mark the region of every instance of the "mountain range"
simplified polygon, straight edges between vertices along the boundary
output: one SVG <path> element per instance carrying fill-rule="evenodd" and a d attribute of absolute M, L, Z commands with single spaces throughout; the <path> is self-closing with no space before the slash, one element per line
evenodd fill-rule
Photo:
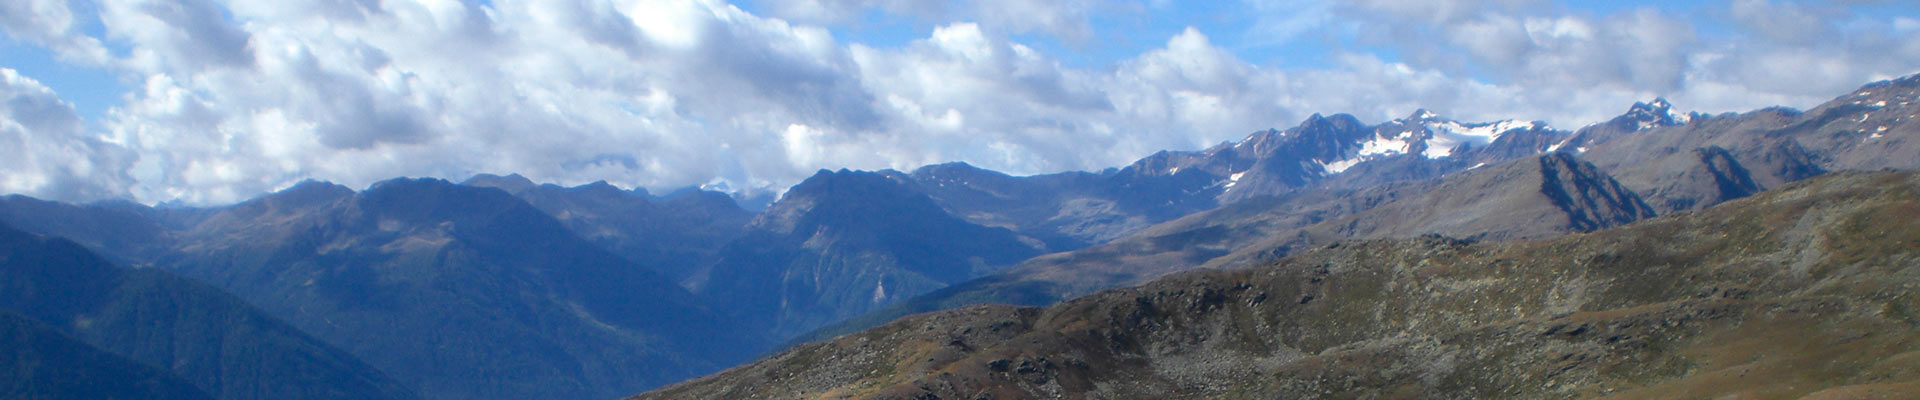
<path fill-rule="evenodd" d="M 1531 266 L 1517 273 L 1564 276 L 1568 259 L 1531 245 L 1647 232 L 1645 226 L 1688 224 L 1751 196 L 1805 196 L 1864 207 L 1874 201 L 1834 187 L 1870 182 L 1898 193 L 1898 179 L 1846 172 L 1920 168 L 1916 99 L 1920 76 L 1874 83 L 1808 111 L 1774 108 L 1736 114 L 1677 113 L 1664 99 L 1635 104 L 1615 119 L 1569 131 L 1529 121 L 1458 122 L 1425 111 L 1370 126 L 1352 115 L 1313 115 L 1292 128 L 1257 131 L 1239 140 L 1196 151 L 1165 151 L 1107 170 L 1017 177 L 956 162 L 908 171 L 819 171 L 759 211 L 743 207 L 726 193 L 687 188 L 660 195 L 599 182 L 571 187 L 537 183 L 517 175 L 477 175 L 460 182 L 400 177 L 359 190 L 312 180 L 238 204 L 212 207 L 149 206 L 125 202 L 66 204 L 16 196 L 0 197 L 0 223 L 21 230 L 0 238 L 25 256 L 7 257 L 13 301 L 0 309 L 6 339 L 34 345 L 15 362 L 58 367 L 7 379 L 26 393 L 65 393 L 61 376 L 113 376 L 132 385 L 111 390 L 184 398 L 255 398 L 275 393 L 322 398 L 610 398 L 637 393 L 770 355 L 768 359 L 648 396 L 819 395 L 907 396 L 1206 395 L 1386 388 L 1361 382 L 1421 383 L 1392 390 L 1440 391 L 1466 397 L 1587 396 L 1579 389 L 1511 393 L 1447 384 L 1494 376 L 1459 366 L 1401 362 L 1427 356 L 1476 361 L 1501 345 L 1530 342 L 1465 341 L 1454 347 L 1399 349 L 1422 338 L 1444 341 L 1505 329 L 1486 324 L 1551 321 L 1582 309 L 1618 319 L 1678 299 L 1665 294 L 1575 302 L 1508 313 L 1450 303 L 1393 303 L 1355 291 L 1323 293 L 1258 274 L 1381 273 L 1374 261 L 1418 265 L 1433 257 L 1477 260 L 1494 249 L 1519 255 L 1491 260 Z M 1364 280 L 1366 284 L 1430 287 L 1462 300 L 1523 289 L 1494 273 L 1435 269 L 1450 281 Z M 1689 370 L 1626 378 L 1580 369 L 1570 388 L 1618 388 L 1692 376 Z M 1234 373 L 1307 374 L 1270 384 L 1213 373 L 1240 361 L 1262 367 Z M 1557 286 L 1556 296 L 1621 287 L 1622 274 Z M 1281 317 L 1307 308 L 1339 317 L 1328 327 L 1305 327 Z M 1839 214 L 1819 213 L 1805 224 L 1754 228 L 1828 232 Z M 1684 257 L 1633 261 L 1716 271 L 1735 268 Z M 1694 355 L 1605 347 L 1585 352 L 1692 360 Z M 1183 286 L 1225 280 L 1230 306 Z M 1578 244 L 1670 254 L 1646 242 Z M 1876 317 L 1849 314 L 1825 322 L 1886 325 Z M 1202 318 L 1218 332 L 1165 331 Z M 1898 268 L 1818 284 L 1836 285 L 1874 275 L 1897 280 Z M 1264 354 L 1216 352 L 1222 344 L 1254 346 Z M 1072 369 L 1109 362 L 1127 367 L 1095 374 Z M 139 326 L 170 326 L 193 333 L 157 336 Z M 1151 305 L 1112 300 L 1151 289 Z M 1766 298 L 1802 302 L 1804 291 L 1789 290 Z M 1398 375 L 1365 375 L 1366 366 L 1392 366 Z M 1435 310 L 1453 314 L 1415 318 L 1394 313 Z M 1087 312 L 1093 304 L 1138 318 Z M 1119 337 L 1076 337 L 1084 327 Z M 258 375 L 224 364 L 256 362 Z M 1305 259 L 1330 266 L 1299 273 Z M 1852 238 L 1861 247 L 1897 242 Z M 929 332 L 955 332 L 957 346 Z M 87 275 L 61 272 L 85 264 Z"/>
<path fill-rule="evenodd" d="M 1570 232 L 1589 231 L 1667 213 L 1695 210 L 1833 170 L 1920 169 L 1920 158 L 1893 156 L 1886 148 L 1920 152 L 1913 139 L 1917 131 L 1915 98 L 1920 95 L 1920 76 L 1870 84 L 1806 113 L 1774 108 L 1739 114 L 1677 114 L 1665 100 L 1635 104 L 1619 117 L 1571 132 L 1541 130 L 1539 124 L 1493 123 L 1468 126 L 1525 126 L 1529 128 L 1491 136 L 1483 148 L 1464 141 L 1446 156 L 1420 148 L 1421 141 L 1408 141 L 1407 151 L 1369 155 L 1364 151 L 1296 154 L 1277 158 L 1363 161 L 1334 174 L 1322 175 L 1316 183 L 1276 195 L 1244 200 L 1147 228 L 1098 246 L 1037 257 L 1003 272 L 937 291 L 801 336 L 798 341 L 817 340 L 870 327 L 908 314 L 980 304 L 1044 305 L 1106 289 L 1130 286 L 1185 269 L 1247 267 L 1286 256 L 1293 251 L 1347 238 L 1407 237 L 1431 233 L 1485 239 L 1537 239 Z M 1327 148 L 1404 148 L 1376 144 L 1393 137 L 1430 138 L 1459 124 L 1423 113 L 1366 129 L 1375 133 L 1354 135 L 1337 129 L 1303 129 L 1312 126 L 1345 126 L 1314 121 L 1347 117 L 1314 117 L 1282 138 L 1300 142 L 1323 142 L 1328 134 L 1348 140 Z M 1181 156 L 1188 159 L 1212 156 L 1235 144 Z M 1208 173 L 1211 177 L 1233 185 L 1233 174 Z M 1516 151 L 1514 143 L 1531 143 L 1539 152 Z M 1472 164 L 1452 159 L 1455 154 L 1468 158 Z M 1411 125 L 1425 131 L 1404 133 Z"/>

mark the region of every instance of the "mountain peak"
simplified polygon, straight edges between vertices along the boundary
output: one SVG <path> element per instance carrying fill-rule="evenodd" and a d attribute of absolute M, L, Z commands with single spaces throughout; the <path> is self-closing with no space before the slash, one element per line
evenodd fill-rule
<path fill-rule="evenodd" d="M 1637 123 L 1636 130 L 1643 130 L 1658 127 L 1686 125 L 1691 119 L 1691 114 L 1681 114 L 1673 112 L 1673 105 L 1663 97 L 1657 97 L 1650 102 L 1637 102 L 1620 118 Z"/>
<path fill-rule="evenodd" d="M 1407 121 L 1421 121 L 1441 118 L 1441 116 L 1432 112 L 1424 108 L 1415 110 L 1409 117 L 1403 119 Z"/>
<path fill-rule="evenodd" d="M 497 188 L 512 193 L 520 193 L 538 186 L 533 181 L 517 173 L 504 176 L 483 173 L 474 176 L 462 182 L 461 185 Z"/>
<path fill-rule="evenodd" d="M 277 204 L 290 205 L 303 205 L 318 204 L 352 196 L 355 192 L 347 187 L 327 182 L 308 179 L 296 184 L 291 187 L 264 197 Z"/>

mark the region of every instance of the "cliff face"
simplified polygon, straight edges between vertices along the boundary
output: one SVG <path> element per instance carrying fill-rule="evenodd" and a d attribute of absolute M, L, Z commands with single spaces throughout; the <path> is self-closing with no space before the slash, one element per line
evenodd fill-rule
<path fill-rule="evenodd" d="M 1899 398 L 1920 395 L 1920 300 L 1910 295 L 1920 279 L 1920 222 L 1888 215 L 1920 215 L 1920 173 L 1835 173 L 1697 212 L 1543 241 L 1482 243 L 1439 237 L 1339 242 L 1251 269 L 1183 273 L 1134 288 L 1107 291 L 1044 308 L 986 306 L 914 316 L 858 333 L 803 346 L 750 365 L 638 396 L 647 398 L 984 398 L 1083 397 L 1300 398 L 1340 394 L 1358 397 L 1430 396 L 1443 398 L 1708 397 L 1726 396 L 1845 398 L 1870 394 Z"/>

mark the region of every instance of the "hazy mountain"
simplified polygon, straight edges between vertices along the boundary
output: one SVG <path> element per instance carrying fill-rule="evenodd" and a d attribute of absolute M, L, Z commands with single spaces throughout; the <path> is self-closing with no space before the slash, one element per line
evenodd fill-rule
<path fill-rule="evenodd" d="M 900 174 L 891 172 L 822 171 L 791 189 L 765 213 L 755 218 L 743 236 L 722 249 L 718 263 L 696 285 L 702 296 L 718 309 L 727 310 L 747 321 L 759 321 L 762 329 L 783 337 L 864 312 L 918 294 L 990 273 L 1038 254 L 1040 244 L 1003 228 L 982 227 L 948 214 L 924 194 L 914 191 Z"/>
<path fill-rule="evenodd" d="M 825 342 L 804 345 L 756 363 L 642 395 L 636 398 L 766 398 L 806 396 L 874 398 L 1249 398 L 1321 397 L 1336 393 L 1360 397 L 1522 398 L 1600 397 L 1641 398 L 1748 396 L 1790 398 L 1907 398 L 1920 393 L 1920 330 L 1913 314 L 1920 301 L 1906 294 L 1920 270 L 1920 222 L 1887 216 L 1920 213 L 1920 173 L 1836 173 L 1705 210 L 1541 242 L 1473 242 L 1439 237 L 1341 242 L 1250 269 L 1200 271 L 1166 278 L 1136 288 L 1108 291 L 1045 308 L 986 306 L 921 315 Z"/>
<path fill-rule="evenodd" d="M 30 317 L 83 343 L 140 363 L 157 366 L 221 399 L 414 399 L 405 387 L 342 351 L 333 348 L 219 290 L 154 269 L 125 269 L 112 265 L 74 242 L 29 234 L 0 225 L 0 309 Z M 38 332 L 42 329 L 14 324 L 17 339 L 37 347 L 23 348 L 8 347 L 18 362 L 44 361 L 48 371 L 25 368 L 14 371 L 29 376 L 80 378 L 69 374 L 89 372 L 65 369 L 92 365 L 108 369 L 95 371 L 134 380 L 85 383 L 106 397 L 118 390 L 154 390 L 156 395 L 195 396 L 172 388 L 170 378 L 134 368 Z M 27 384 L 24 394 L 69 389 L 75 382 L 46 381 Z M 75 398 L 104 398 L 85 394 Z"/>
<path fill-rule="evenodd" d="M 180 235 L 180 258 L 163 263 L 166 267 L 228 289 L 321 338 L 337 344 L 433 398 L 584 398 L 614 396 L 714 370 L 752 355 L 759 333 L 743 330 L 708 309 L 673 281 L 581 239 L 554 218 L 503 191 L 432 180 L 399 179 L 381 182 L 360 193 L 335 185 L 311 182 L 224 209 Z"/>
<path fill-rule="evenodd" d="M 1127 207 L 1101 189 L 1113 180 L 1113 171 L 1099 173 L 1077 172 L 1021 177 L 1016 177 L 962 163 L 948 163 L 919 168 L 906 175 L 917 190 L 926 194 L 951 214 L 979 225 L 1005 228 L 1042 241 L 1049 251 L 1077 249 L 1143 228 L 1165 218 L 1164 214 L 1177 213 Z"/>
<path fill-rule="evenodd" d="M 482 174 L 469 179 L 461 185 L 499 188 L 518 197 L 558 220 L 580 237 L 639 264 L 649 267 L 677 282 L 685 280 L 713 263 L 721 246 L 739 236 L 753 215 L 740 207 L 725 193 L 688 188 L 659 197 L 652 196 L 643 189 L 623 190 L 602 182 L 572 187 L 534 183 L 518 175 L 499 176 Z"/>

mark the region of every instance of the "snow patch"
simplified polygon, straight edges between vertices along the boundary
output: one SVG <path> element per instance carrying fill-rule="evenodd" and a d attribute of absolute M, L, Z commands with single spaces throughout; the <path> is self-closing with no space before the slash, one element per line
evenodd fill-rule
<path fill-rule="evenodd" d="M 1467 170 L 1471 170 L 1479 168 L 1485 166 L 1486 164 L 1485 162 L 1481 162 L 1474 165 L 1468 168 Z"/>
<path fill-rule="evenodd" d="M 1463 145 L 1484 146 L 1494 141 L 1503 134 L 1513 130 L 1533 127 L 1534 123 L 1510 120 L 1486 124 L 1465 125 L 1452 121 L 1430 122 L 1424 125 L 1434 134 L 1427 142 L 1427 148 L 1422 154 L 1429 158 L 1440 158 L 1449 157 L 1454 150 Z"/>
<path fill-rule="evenodd" d="M 1361 158 L 1356 157 L 1337 161 L 1332 163 L 1321 163 L 1321 165 L 1328 175 L 1337 174 L 1345 171 L 1363 161 Z"/>
<path fill-rule="evenodd" d="M 1547 153 L 1555 152 L 1562 147 L 1572 141 L 1572 136 L 1559 142 L 1549 146 L 1546 150 Z"/>
<path fill-rule="evenodd" d="M 1575 149 L 1577 153 L 1582 153 L 1586 152 L 1588 148 L 1586 147 L 1579 147 Z"/>
<path fill-rule="evenodd" d="M 1230 189 L 1230 188 L 1234 187 L 1237 183 L 1246 173 L 1245 171 L 1234 173 L 1229 176 L 1229 181 L 1223 186 Z"/>
<path fill-rule="evenodd" d="M 1409 152 L 1411 144 L 1407 139 L 1411 137 L 1411 132 L 1407 132 L 1395 138 L 1378 137 L 1362 144 L 1362 148 L 1356 154 L 1361 157 L 1380 155 L 1405 154 Z"/>

